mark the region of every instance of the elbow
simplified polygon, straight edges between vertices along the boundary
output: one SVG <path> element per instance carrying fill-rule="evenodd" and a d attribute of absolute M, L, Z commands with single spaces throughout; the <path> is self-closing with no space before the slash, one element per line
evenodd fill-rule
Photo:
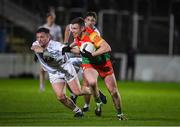
<path fill-rule="evenodd" d="M 111 47 L 110 46 L 107 42 L 105 43 L 104 44 L 105 52 L 111 52 Z"/>
<path fill-rule="evenodd" d="M 111 52 L 112 50 L 110 46 L 109 47 L 109 51 L 107 52 Z"/>
<path fill-rule="evenodd" d="M 106 52 L 111 52 L 112 51 L 110 46 L 108 44 Z"/>
<path fill-rule="evenodd" d="M 33 46 L 29 49 L 34 50 L 34 47 Z"/>

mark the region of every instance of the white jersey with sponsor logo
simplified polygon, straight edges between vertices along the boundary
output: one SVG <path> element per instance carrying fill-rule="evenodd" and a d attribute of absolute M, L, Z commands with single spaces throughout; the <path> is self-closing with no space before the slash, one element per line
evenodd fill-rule
<path fill-rule="evenodd" d="M 62 52 L 62 48 L 66 45 L 60 43 L 56 41 L 50 40 L 47 47 L 44 51 L 43 53 L 35 53 L 42 66 L 44 70 L 48 72 L 50 79 L 50 81 L 54 80 L 54 77 L 66 80 L 67 82 L 74 78 L 76 75 L 75 69 L 74 69 L 73 65 L 69 62 L 67 57 L 65 53 L 63 56 Z M 38 41 L 34 41 L 32 45 L 36 45 L 40 46 Z"/>

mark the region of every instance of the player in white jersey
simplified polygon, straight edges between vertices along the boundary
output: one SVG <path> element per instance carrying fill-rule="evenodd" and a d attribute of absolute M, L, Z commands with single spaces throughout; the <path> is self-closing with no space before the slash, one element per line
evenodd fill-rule
<path fill-rule="evenodd" d="M 47 13 L 46 18 L 46 23 L 44 25 L 40 26 L 40 28 L 43 27 L 49 29 L 51 37 L 52 40 L 60 42 L 63 42 L 62 31 L 60 26 L 55 23 L 56 15 L 55 16 L 55 11 L 56 10 L 52 9 Z M 45 71 L 40 67 L 39 77 L 40 87 L 40 91 L 44 91 L 45 89 L 45 81 L 44 83 L 45 79 Z"/>
<path fill-rule="evenodd" d="M 84 18 L 85 23 L 86 27 L 90 27 L 91 28 L 98 33 L 99 36 L 100 34 L 99 30 L 95 27 L 95 25 L 97 21 L 97 16 L 95 12 L 87 12 Z M 91 96 L 89 95 L 85 95 L 85 104 L 83 108 L 84 113 L 85 112 L 89 111 L 90 103 Z M 69 40 L 71 32 L 71 24 L 70 24 L 66 27 L 65 31 L 64 42 L 69 42 Z M 107 102 L 106 97 L 101 93 L 103 92 L 99 91 L 100 93 L 100 97 L 103 103 L 106 104 Z M 73 61 L 70 62 L 75 63 L 75 62 L 81 64 L 82 60 L 80 59 L 76 60 L 78 61 L 73 60 L 77 57 L 72 57 L 69 59 Z M 73 95 L 73 93 L 71 93 L 71 98 L 75 103 L 76 101 L 77 96 Z M 83 79 L 83 84 L 84 86 L 88 86 L 88 85 L 84 78 Z M 79 67 L 80 69 L 80 66 Z"/>
<path fill-rule="evenodd" d="M 36 41 L 33 43 L 31 48 L 35 53 L 44 70 L 48 72 L 50 83 L 51 81 L 52 87 L 56 95 L 58 100 L 62 103 L 68 108 L 75 112 L 75 117 L 82 117 L 83 115 L 82 111 L 81 110 L 71 99 L 67 97 L 65 93 L 66 83 L 67 83 L 74 94 L 77 95 L 91 94 L 91 93 L 90 89 L 86 87 L 82 87 L 82 90 L 77 75 L 77 74 L 73 66 L 68 60 L 66 55 L 62 53 L 62 49 L 65 45 L 62 44 L 58 42 L 51 40 L 50 41 L 50 37 L 49 30 L 45 28 L 39 28 L 36 33 Z"/>

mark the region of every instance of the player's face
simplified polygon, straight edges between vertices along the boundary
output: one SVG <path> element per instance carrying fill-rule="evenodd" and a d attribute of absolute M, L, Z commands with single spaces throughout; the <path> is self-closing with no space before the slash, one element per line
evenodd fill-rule
<path fill-rule="evenodd" d="M 80 25 L 78 24 L 72 24 L 71 27 L 72 33 L 75 38 L 78 37 L 80 37 L 82 33 L 82 32 L 84 29 L 84 27 L 80 27 Z"/>
<path fill-rule="evenodd" d="M 87 16 L 85 19 L 85 23 L 86 27 L 91 27 L 92 28 L 96 23 L 96 19 L 92 16 Z"/>
<path fill-rule="evenodd" d="M 50 35 L 43 32 L 39 32 L 41 33 L 37 33 L 36 36 L 36 40 L 39 42 L 40 46 L 45 47 L 46 47 L 47 43 L 48 44 L 50 37 Z"/>
<path fill-rule="evenodd" d="M 51 15 L 47 17 L 47 22 L 49 23 L 53 23 L 55 20 L 55 16 L 51 16 Z"/>

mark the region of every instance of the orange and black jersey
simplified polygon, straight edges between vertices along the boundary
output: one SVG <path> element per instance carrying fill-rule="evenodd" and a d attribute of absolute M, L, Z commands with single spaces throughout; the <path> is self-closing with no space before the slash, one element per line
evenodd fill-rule
<path fill-rule="evenodd" d="M 100 37 L 98 33 L 92 29 L 90 28 L 85 28 L 85 30 L 80 38 L 75 38 L 75 42 L 78 47 L 80 48 L 82 44 L 82 43 L 86 42 L 90 42 L 95 45 L 96 51 L 100 46 L 100 44 L 105 40 L 101 37 Z M 110 59 L 110 55 L 107 53 L 100 55 L 96 57 L 92 60 L 88 59 L 90 58 L 82 57 L 82 63 L 90 63 L 99 65 L 105 62 Z"/>

